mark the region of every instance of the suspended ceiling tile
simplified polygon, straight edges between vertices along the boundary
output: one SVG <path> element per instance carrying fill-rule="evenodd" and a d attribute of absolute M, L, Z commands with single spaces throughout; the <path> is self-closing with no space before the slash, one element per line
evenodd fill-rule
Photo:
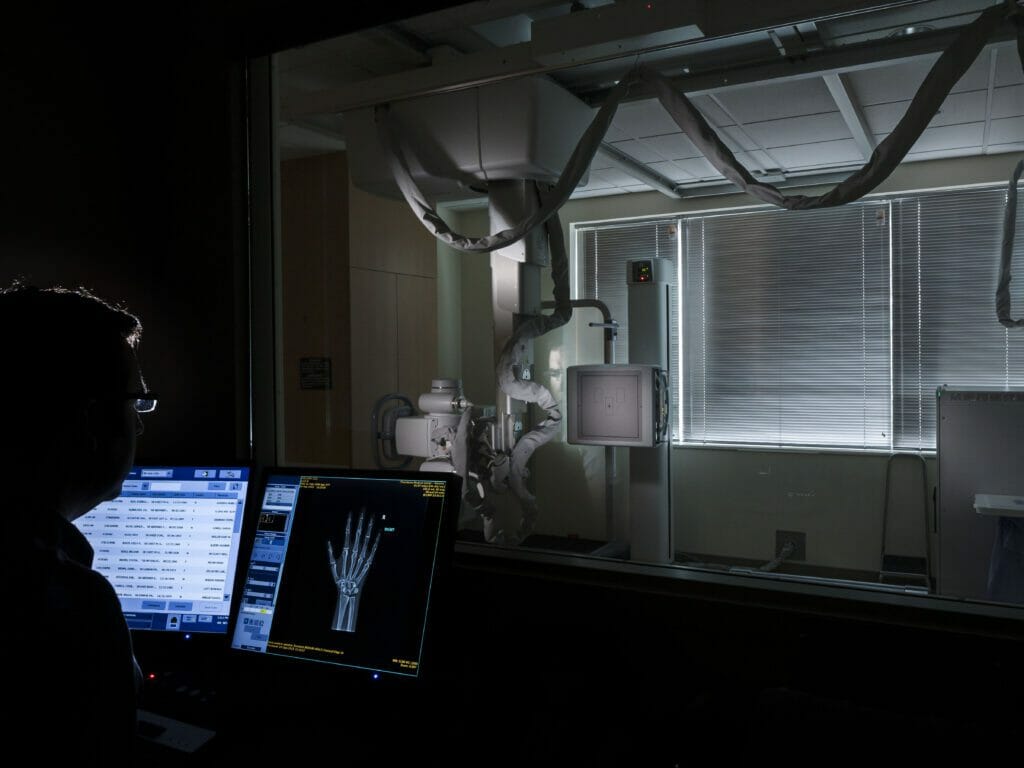
<path fill-rule="evenodd" d="M 864 118 L 870 131 L 875 134 L 889 134 L 905 114 L 910 101 L 900 101 L 863 107 Z"/>
<path fill-rule="evenodd" d="M 973 91 L 949 95 L 938 113 L 928 125 L 934 127 L 979 121 L 984 121 L 987 95 L 985 91 Z M 902 118 L 910 105 L 909 101 L 868 106 L 863 109 L 865 118 L 871 131 L 877 134 L 891 132 Z"/>
<path fill-rule="evenodd" d="M 965 73 L 951 90 L 951 93 L 973 90 L 986 90 L 988 86 L 991 62 L 991 49 L 983 48 Z"/>
<path fill-rule="evenodd" d="M 897 102 L 909 102 L 916 93 L 928 70 L 937 56 L 923 60 L 918 60 L 891 65 L 853 71 L 845 74 L 850 85 L 855 99 L 865 109 L 873 105 Z"/>
<path fill-rule="evenodd" d="M 641 142 L 633 140 L 618 142 L 611 142 L 612 146 L 628 155 L 639 162 L 644 163 L 657 162 L 665 159 L 649 148 Z"/>
<path fill-rule="evenodd" d="M 776 160 L 771 157 L 765 152 L 761 150 L 756 150 L 749 152 L 738 153 L 737 157 L 742 164 L 750 170 L 753 170 L 759 167 L 764 168 L 776 168 L 778 164 Z"/>
<path fill-rule="evenodd" d="M 912 151 L 921 152 L 936 150 L 950 150 L 971 147 L 979 147 L 983 144 L 984 122 L 973 123 L 950 126 L 946 126 L 926 129 L 912 147 Z"/>
<path fill-rule="evenodd" d="M 677 132 L 679 128 L 656 99 L 620 104 L 614 119 L 614 125 L 629 136 L 636 138 L 666 134 Z"/>
<path fill-rule="evenodd" d="M 701 153 L 682 132 L 643 139 L 643 144 L 667 160 L 698 157 Z"/>
<path fill-rule="evenodd" d="M 704 115 L 713 124 L 719 126 L 726 126 L 733 125 L 734 121 L 723 111 L 721 110 L 711 97 L 707 95 L 701 95 L 690 99 L 693 103 Z"/>
<path fill-rule="evenodd" d="M 857 101 L 862 107 L 893 102 L 909 101 L 914 97 L 928 72 L 939 56 L 935 55 L 887 66 L 858 70 L 846 73 Z M 951 94 L 967 91 L 988 89 L 988 54 L 984 51 L 951 90 Z"/>
<path fill-rule="evenodd" d="M 695 178 L 702 180 L 718 179 L 723 177 L 707 160 L 702 157 L 683 160 L 678 161 L 674 164 L 684 171 L 689 176 L 684 178 Z M 684 177 L 672 179 L 676 181 L 683 181 Z"/>
<path fill-rule="evenodd" d="M 795 169 L 841 165 L 863 161 L 863 156 L 854 139 L 844 139 L 832 141 L 773 149 L 772 153 L 786 169 Z"/>
<path fill-rule="evenodd" d="M 992 118 L 997 119 L 1024 115 L 1024 84 L 995 88 L 993 95 Z"/>
<path fill-rule="evenodd" d="M 681 167 L 681 163 L 666 161 L 661 162 L 650 163 L 646 166 L 652 171 L 668 179 L 675 181 L 685 180 L 688 181 L 693 181 L 694 177 L 684 171 Z"/>
<path fill-rule="evenodd" d="M 1013 142 L 1019 142 L 1024 136 L 1024 117 L 1011 117 L 1013 118 L 993 119 L 990 126 L 989 141 L 990 146 L 998 144 L 1005 144 Z"/>
<path fill-rule="evenodd" d="M 939 111 L 930 123 L 928 127 L 938 127 L 978 121 L 984 121 L 987 101 L 987 89 L 950 94 L 943 103 Z"/>
<path fill-rule="evenodd" d="M 746 130 L 760 145 L 769 148 L 788 146 L 810 142 L 817 142 L 851 138 L 850 131 L 839 112 L 819 113 L 799 117 L 748 124 Z"/>
<path fill-rule="evenodd" d="M 624 141 L 630 139 L 631 137 L 618 127 L 616 125 L 613 118 L 613 122 L 609 126 L 604 138 L 604 142 L 611 142 Z"/>
<path fill-rule="evenodd" d="M 1024 70 L 1022 70 L 1022 62 L 1014 45 L 1004 45 L 999 48 L 996 67 L 995 86 L 1000 87 L 1024 83 Z"/>
<path fill-rule="evenodd" d="M 718 133 L 728 148 L 734 152 L 741 151 L 750 151 L 758 148 L 758 146 L 746 132 L 736 126 L 727 126 L 720 129 Z"/>
<path fill-rule="evenodd" d="M 735 118 L 744 124 L 825 112 L 836 111 L 836 106 L 823 81 L 818 77 L 780 82 L 765 82 L 752 86 L 739 87 L 717 94 L 718 98 Z"/>
<path fill-rule="evenodd" d="M 612 185 L 617 186 L 624 186 L 638 183 L 640 180 L 624 171 L 622 169 L 612 168 L 600 172 L 602 179 Z"/>

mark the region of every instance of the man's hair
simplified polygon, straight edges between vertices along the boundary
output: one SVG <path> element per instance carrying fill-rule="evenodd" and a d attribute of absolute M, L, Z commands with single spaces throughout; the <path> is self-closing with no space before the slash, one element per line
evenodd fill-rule
<path fill-rule="evenodd" d="M 25 436 L 22 430 L 45 426 L 50 417 L 60 419 L 63 408 L 86 398 L 114 393 L 124 385 L 127 375 L 122 355 L 124 345 L 135 348 L 142 330 L 139 320 L 133 315 L 100 299 L 85 289 L 39 288 L 17 283 L 0 291 L 0 424 L 5 424 L 9 436 L 21 439 Z"/>

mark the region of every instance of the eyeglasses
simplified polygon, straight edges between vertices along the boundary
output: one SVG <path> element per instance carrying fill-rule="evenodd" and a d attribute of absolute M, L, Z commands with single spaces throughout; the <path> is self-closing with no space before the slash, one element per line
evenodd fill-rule
<path fill-rule="evenodd" d="M 141 393 L 128 393 L 123 397 L 130 401 L 137 414 L 150 413 L 156 410 L 158 402 L 158 398 L 156 394 L 152 392 L 143 392 Z"/>

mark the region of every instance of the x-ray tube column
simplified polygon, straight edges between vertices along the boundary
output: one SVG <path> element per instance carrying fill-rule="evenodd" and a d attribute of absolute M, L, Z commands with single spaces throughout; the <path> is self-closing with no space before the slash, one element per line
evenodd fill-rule
<path fill-rule="evenodd" d="M 630 447 L 630 488 L 629 492 L 630 558 L 636 561 L 667 563 L 674 560 L 674 546 L 671 508 L 670 455 L 671 433 L 664 441 L 650 448 Z M 669 259 L 656 258 L 627 261 L 628 303 L 628 355 L 630 364 L 654 365 L 665 371 L 669 370 L 669 315 L 671 263 Z"/>

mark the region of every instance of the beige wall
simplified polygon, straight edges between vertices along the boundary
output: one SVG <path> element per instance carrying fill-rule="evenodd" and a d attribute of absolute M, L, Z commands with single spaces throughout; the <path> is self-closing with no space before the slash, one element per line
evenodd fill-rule
<path fill-rule="evenodd" d="M 281 406 L 283 410 L 283 463 L 345 465 L 351 462 L 349 291 L 348 171 L 344 152 L 281 162 L 281 245 L 282 347 Z M 332 377 L 331 389 L 303 389 L 300 385 L 300 360 L 313 357 L 330 358 Z"/>
<path fill-rule="evenodd" d="M 377 398 L 390 393 L 403 393 L 415 401 L 420 393 L 429 391 L 431 379 L 438 376 L 437 257 L 436 241 L 413 216 L 404 201 L 393 201 L 368 194 L 349 186 L 349 211 L 350 295 L 352 467 L 374 467 L 369 425 L 371 410 Z"/>
<path fill-rule="evenodd" d="M 701 557 L 769 561 L 775 554 L 775 530 L 802 531 L 806 534 L 807 564 L 837 571 L 878 571 L 881 554 L 886 455 L 707 449 L 698 447 L 673 448 L 673 508 L 677 550 Z M 604 451 L 560 443 L 542 447 L 533 460 L 533 480 L 541 509 L 537 532 L 602 539 L 607 531 L 604 502 Z M 490 337 L 490 271 L 486 257 L 458 254 L 438 245 L 446 260 L 460 259 L 461 305 L 456 309 L 440 306 L 440 314 L 456 312 L 461 323 L 460 373 L 475 403 L 492 403 L 494 380 Z M 655 192 L 569 201 L 560 212 L 568 248 L 571 223 L 751 205 L 757 202 L 744 194 L 674 200 Z M 1021 154 L 912 163 L 900 167 L 877 191 L 886 192 L 1005 181 Z M 924 557 L 926 547 L 920 462 L 897 460 L 890 493 L 887 549 L 890 554 Z M 572 324 L 537 342 L 538 376 L 555 390 L 559 387 L 558 372 L 545 369 L 553 349 L 564 364 L 600 361 L 600 350 L 585 323 L 593 318 L 578 315 Z M 457 229 L 471 235 L 485 234 L 488 219 L 484 210 L 458 210 L 447 214 Z M 934 460 L 928 460 L 928 493 L 934 485 Z M 820 188 L 804 188 L 798 193 L 815 194 Z M 617 490 L 620 500 L 625 493 L 621 483 Z"/>

